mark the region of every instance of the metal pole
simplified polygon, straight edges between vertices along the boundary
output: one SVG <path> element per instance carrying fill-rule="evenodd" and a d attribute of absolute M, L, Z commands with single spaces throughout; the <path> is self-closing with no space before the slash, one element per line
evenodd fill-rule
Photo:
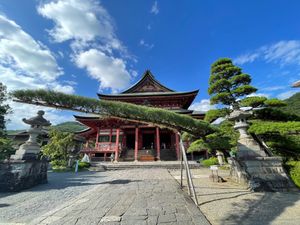
<path fill-rule="evenodd" d="M 180 162 L 181 160 L 180 164 L 181 176 L 181 183 L 180 184 L 182 189 L 183 187 L 183 160 L 181 148 L 180 149 Z"/>
<path fill-rule="evenodd" d="M 186 155 L 185 150 L 181 136 L 182 135 L 178 132 L 180 139 L 180 148 L 182 152 L 183 159 L 185 164 L 187 176 L 187 181 L 189 188 L 189 194 L 192 194 L 193 199 L 195 204 L 198 205 L 198 201 L 197 196 L 195 192 L 195 190 L 192 178 L 188 163 Z"/>

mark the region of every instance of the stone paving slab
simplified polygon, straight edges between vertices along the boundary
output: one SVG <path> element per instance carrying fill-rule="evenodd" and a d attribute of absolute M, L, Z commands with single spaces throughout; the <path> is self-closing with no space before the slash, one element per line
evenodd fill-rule
<path fill-rule="evenodd" d="M 247 187 L 238 184 L 229 179 L 229 171 L 223 170 L 219 170 L 219 175 L 228 181 L 224 183 L 217 183 L 207 177 L 212 173 L 209 169 L 202 168 L 200 169 L 193 169 L 192 172 L 194 179 L 193 179 L 201 210 L 205 215 L 212 225 L 231 225 L 235 224 L 252 225 L 263 225 L 267 224 L 276 225 L 293 225 L 300 224 L 300 192 L 267 192 L 261 193 L 248 191 Z M 180 170 L 173 170 L 169 172 L 177 179 L 180 180 Z"/>
<path fill-rule="evenodd" d="M 179 225 L 208 225 L 210 224 L 205 217 L 188 196 L 180 189 L 178 184 L 166 169 L 159 169 L 149 168 L 147 169 L 136 169 L 117 171 L 111 171 L 109 181 L 104 182 L 87 191 L 77 198 L 67 202 L 59 207 L 30 222 L 29 224 L 50 225 L 76 224 L 81 225 L 88 225 L 92 224 L 105 225 L 168 225 L 174 224 Z"/>

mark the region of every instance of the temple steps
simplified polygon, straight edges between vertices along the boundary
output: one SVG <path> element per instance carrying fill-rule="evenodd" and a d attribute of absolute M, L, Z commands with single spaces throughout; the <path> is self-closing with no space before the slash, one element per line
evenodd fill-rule
<path fill-rule="evenodd" d="M 176 155 L 176 151 L 171 149 L 161 149 L 160 154 L 160 159 L 164 161 L 176 161 L 177 159 Z M 134 161 L 134 150 L 132 149 L 130 149 L 125 151 L 121 154 L 120 161 L 124 161 L 126 162 L 130 161 Z M 156 157 L 156 150 L 152 149 L 143 149 L 138 151 L 138 160 L 139 160 L 144 156 L 150 155 L 151 156 Z"/>
<path fill-rule="evenodd" d="M 115 163 L 107 162 L 92 162 L 91 165 L 92 163 L 90 170 L 94 171 L 115 170 L 133 169 L 138 168 L 145 168 L 143 169 L 152 168 L 157 168 L 176 169 L 180 169 L 180 161 L 153 161 L 151 162 L 119 162 Z M 198 168 L 202 167 L 200 164 L 195 161 L 189 161 L 190 168 Z"/>

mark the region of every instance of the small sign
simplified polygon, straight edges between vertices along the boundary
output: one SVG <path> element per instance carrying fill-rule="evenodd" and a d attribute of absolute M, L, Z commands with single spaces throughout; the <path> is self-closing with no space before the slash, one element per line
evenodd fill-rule
<path fill-rule="evenodd" d="M 218 166 L 216 165 L 212 165 L 211 167 L 210 165 L 210 170 L 217 171 L 218 170 Z"/>

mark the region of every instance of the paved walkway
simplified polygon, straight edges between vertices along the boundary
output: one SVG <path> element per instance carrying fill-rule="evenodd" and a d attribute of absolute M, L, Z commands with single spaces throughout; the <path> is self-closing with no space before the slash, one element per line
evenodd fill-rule
<path fill-rule="evenodd" d="M 229 176 L 229 171 L 219 170 L 219 174 L 228 181 L 224 183 L 213 182 L 209 177 L 210 173 L 209 169 L 203 168 L 199 169 L 192 169 L 193 178 L 201 210 L 211 223 L 213 225 L 232 225 L 236 224 L 251 225 L 296 225 L 300 224 L 300 192 L 294 192 L 278 193 L 272 192 L 264 193 L 250 192 L 247 188 L 230 181 Z M 180 179 L 180 170 L 174 170 L 170 172 L 175 178 Z"/>
<path fill-rule="evenodd" d="M 110 225 L 159 225 L 163 224 L 170 225 L 174 224 L 181 225 L 198 225 L 202 224 L 209 225 L 209 223 L 203 215 L 186 194 L 180 190 L 178 184 L 166 169 L 131 169 L 133 170 L 110 171 L 111 172 L 94 173 L 94 176 L 106 176 L 104 182 L 99 182 L 75 198 L 67 201 L 59 206 L 48 205 L 49 209 L 47 213 L 38 216 L 25 224 L 49 224 L 66 225 L 70 224 L 87 225 L 99 224 Z M 48 196 L 44 194 L 44 200 Z M 30 202 L 32 200 L 28 199 L 26 201 Z"/>

